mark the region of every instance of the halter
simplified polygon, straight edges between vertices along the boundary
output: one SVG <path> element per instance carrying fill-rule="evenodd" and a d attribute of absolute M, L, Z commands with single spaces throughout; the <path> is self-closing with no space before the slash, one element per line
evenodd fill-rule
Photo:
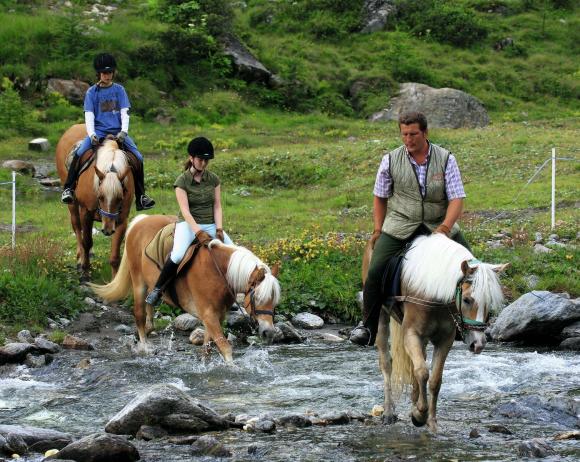
<path fill-rule="evenodd" d="M 97 210 L 99 214 L 103 217 L 114 219 L 117 219 L 122 210 L 120 206 L 119 210 L 116 212 L 109 212 L 104 210 L 99 207 L 98 206 Z M 110 170 L 106 173 L 117 173 L 117 171 L 114 165 L 115 164 L 112 164 Z M 124 182 L 121 182 L 122 188 L 125 194 L 126 190 Z M 126 168 L 130 168 L 129 166 Z"/>

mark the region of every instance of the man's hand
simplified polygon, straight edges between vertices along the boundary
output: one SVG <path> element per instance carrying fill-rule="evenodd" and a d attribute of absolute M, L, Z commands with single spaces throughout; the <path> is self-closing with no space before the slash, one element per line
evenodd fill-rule
<path fill-rule="evenodd" d="M 90 137 L 91 145 L 93 146 L 97 146 L 99 143 L 99 138 L 94 132 Z"/>
<path fill-rule="evenodd" d="M 224 240 L 224 232 L 222 228 L 217 228 L 216 231 L 216 238 L 220 240 L 223 244 Z"/>
<path fill-rule="evenodd" d="M 432 232 L 435 233 L 439 233 L 443 234 L 448 237 L 450 236 L 450 233 L 451 231 L 449 227 L 442 223 Z"/>
<path fill-rule="evenodd" d="M 124 144 L 125 141 L 128 135 L 126 132 L 122 131 L 121 131 L 116 135 L 116 139 L 120 144 Z"/>
<path fill-rule="evenodd" d="M 212 237 L 206 232 L 202 230 L 199 230 L 195 235 L 196 238 L 198 242 L 202 245 L 207 246 L 207 245 L 212 239 Z"/>
<path fill-rule="evenodd" d="M 374 249 L 375 244 L 377 240 L 380 236 L 381 234 L 381 230 L 379 229 L 374 231 L 370 239 L 370 244 L 372 249 Z"/>

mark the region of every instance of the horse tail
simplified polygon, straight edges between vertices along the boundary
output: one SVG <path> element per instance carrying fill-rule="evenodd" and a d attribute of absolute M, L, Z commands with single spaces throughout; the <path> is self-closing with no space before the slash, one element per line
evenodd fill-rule
<path fill-rule="evenodd" d="M 391 380 L 393 388 L 398 391 L 402 391 L 407 386 L 413 384 L 414 380 L 414 367 L 412 362 L 404 347 L 404 340 L 403 329 L 401 325 L 393 319 L 391 319 L 390 326 L 391 358 L 392 356 L 392 369 Z"/>
<path fill-rule="evenodd" d="M 129 270 L 129 266 L 127 254 L 125 251 L 116 274 L 112 281 L 105 285 L 100 285 L 92 283 L 88 284 L 92 291 L 98 296 L 107 302 L 116 301 L 126 298 L 131 288 L 131 276 Z"/>

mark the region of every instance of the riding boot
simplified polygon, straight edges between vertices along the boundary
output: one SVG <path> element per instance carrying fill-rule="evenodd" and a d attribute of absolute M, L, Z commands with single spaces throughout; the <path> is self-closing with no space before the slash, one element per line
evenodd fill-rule
<path fill-rule="evenodd" d="M 368 288 L 366 284 L 363 290 L 363 319 L 351 332 L 349 339 L 351 342 L 363 346 L 370 346 L 374 344 L 378 325 L 378 315 L 380 311 L 382 303 L 381 299 L 375 300 L 376 294 L 371 294 L 369 290 L 364 290 Z"/>
<path fill-rule="evenodd" d="M 67 178 L 64 185 L 64 189 L 61 196 L 61 200 L 63 203 L 70 204 L 74 201 L 74 191 L 79 174 L 80 166 L 80 156 L 76 155 L 76 152 L 75 152 L 67 173 Z"/>
<path fill-rule="evenodd" d="M 168 283 L 172 281 L 176 274 L 179 264 L 173 262 L 170 257 L 168 257 L 162 269 L 154 288 L 148 295 L 145 300 L 148 304 L 154 307 L 159 305 L 160 303 L 163 291 Z"/>
<path fill-rule="evenodd" d="M 135 167 L 134 175 L 136 208 L 137 211 L 145 210 L 151 208 L 155 205 L 155 201 L 149 197 L 145 194 L 144 175 L 144 170 L 143 161 L 139 159 L 135 159 L 137 160 Z"/>

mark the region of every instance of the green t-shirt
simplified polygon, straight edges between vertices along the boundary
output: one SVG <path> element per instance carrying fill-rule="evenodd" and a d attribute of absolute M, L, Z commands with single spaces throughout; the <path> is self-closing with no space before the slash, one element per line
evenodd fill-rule
<path fill-rule="evenodd" d="M 190 213 L 198 224 L 214 224 L 214 211 L 215 189 L 220 183 L 219 177 L 210 171 L 205 170 L 199 183 L 193 179 L 193 175 L 189 168 L 178 177 L 174 183 L 174 187 L 178 187 L 186 191 L 189 205 Z M 182 221 L 183 217 L 180 210 L 179 217 Z"/>

